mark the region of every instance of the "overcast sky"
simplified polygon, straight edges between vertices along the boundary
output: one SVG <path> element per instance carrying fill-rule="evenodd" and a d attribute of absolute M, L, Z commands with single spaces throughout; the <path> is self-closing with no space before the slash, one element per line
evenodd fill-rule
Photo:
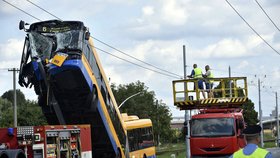
<path fill-rule="evenodd" d="M 231 66 L 232 76 L 244 76 L 248 78 L 249 86 L 249 97 L 255 104 L 255 108 L 258 112 L 258 91 L 257 82 L 259 77 L 262 81 L 261 94 L 263 113 L 267 117 L 275 107 L 276 101 L 274 92 L 280 90 L 280 71 L 279 62 L 280 56 L 266 44 L 254 33 L 224 0 L 107 0 L 85 0 L 81 1 L 71 0 L 49 1 L 29 0 L 64 20 L 81 20 L 90 30 L 92 36 L 128 54 L 162 69 L 178 74 L 183 75 L 182 47 L 186 44 L 187 52 L 187 74 L 191 72 L 191 66 L 195 63 L 204 70 L 204 66 L 209 64 L 216 78 L 228 76 L 228 67 Z M 12 72 L 8 72 L 6 68 L 19 67 L 25 33 L 17 28 L 20 19 L 30 23 L 39 21 L 0 0 L 0 19 L 1 23 L 0 50 L 0 95 L 13 88 L 12 79 Z M 155 92 L 157 98 L 166 103 L 174 116 L 183 116 L 184 113 L 173 107 L 172 90 L 172 81 L 177 79 L 141 68 L 102 52 L 98 52 L 107 77 L 115 84 L 126 84 L 139 80 L 145 83 L 147 87 Z M 254 0 L 228 0 L 247 21 L 276 51 L 280 52 L 280 32 L 268 19 Z M 48 20 L 55 18 L 24 0 L 11 0 L 9 2 L 41 20 Z M 279 14 L 280 0 L 260 0 L 258 1 L 277 26 L 280 27 L 280 18 Z M 95 40 L 95 46 L 127 60 L 148 67 L 106 46 Z M 37 98 L 34 91 L 21 88 L 27 98 L 33 100 Z"/>

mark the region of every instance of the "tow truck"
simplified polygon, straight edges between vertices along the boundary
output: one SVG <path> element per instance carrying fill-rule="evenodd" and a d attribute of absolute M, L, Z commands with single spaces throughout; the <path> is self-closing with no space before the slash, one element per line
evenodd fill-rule
<path fill-rule="evenodd" d="M 208 90 L 204 90 L 198 89 L 198 79 L 193 79 L 177 80 L 173 81 L 173 93 L 174 105 L 181 110 L 198 110 L 199 112 L 191 117 L 190 126 L 190 152 L 192 158 L 201 157 L 227 157 L 246 145 L 245 138 L 242 132 L 245 127 L 245 124 L 241 106 L 248 101 L 247 82 L 246 77 L 232 77 L 226 78 L 210 78 L 215 88 Z M 213 98 L 203 98 L 201 93 L 213 93 Z M 205 79 L 205 83 L 210 81 Z"/>

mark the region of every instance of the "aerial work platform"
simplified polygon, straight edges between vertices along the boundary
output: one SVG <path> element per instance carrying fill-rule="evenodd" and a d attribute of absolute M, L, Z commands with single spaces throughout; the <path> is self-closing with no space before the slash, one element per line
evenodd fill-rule
<path fill-rule="evenodd" d="M 198 89 L 198 83 L 199 79 L 193 79 L 177 80 L 173 81 L 173 91 L 174 105 L 178 107 L 181 110 L 201 109 L 208 108 L 240 108 L 248 100 L 247 81 L 246 77 L 231 77 L 229 78 L 220 78 L 202 79 L 204 82 L 204 89 Z M 205 83 L 213 83 L 213 89 L 205 89 Z M 212 97 L 208 98 L 208 93 L 212 93 Z M 202 93 L 206 94 L 204 99 Z"/>

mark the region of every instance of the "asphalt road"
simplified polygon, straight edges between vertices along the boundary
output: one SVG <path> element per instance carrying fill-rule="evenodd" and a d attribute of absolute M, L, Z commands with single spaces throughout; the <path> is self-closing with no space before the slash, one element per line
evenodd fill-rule
<path fill-rule="evenodd" d="M 273 157 L 274 158 L 280 158 L 280 148 L 269 148 L 266 150 L 268 150 L 272 153 Z"/>

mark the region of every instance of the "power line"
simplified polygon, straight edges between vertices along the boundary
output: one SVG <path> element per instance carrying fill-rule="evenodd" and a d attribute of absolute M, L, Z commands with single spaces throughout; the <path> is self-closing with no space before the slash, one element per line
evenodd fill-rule
<path fill-rule="evenodd" d="M 183 76 L 179 75 L 174 73 L 160 68 L 149 63 L 134 57 L 120 50 L 115 47 L 108 44 L 95 37 L 91 36 L 92 38 L 101 43 L 117 51 L 118 52 L 119 52 L 133 59 L 145 64 L 157 69 L 168 73 L 177 76 L 176 78 L 181 77 L 179 78 L 183 78 Z M 29 0 L 26 0 L 33 5 L 49 14 L 54 17 L 60 20 L 63 20 L 61 19 L 48 11 L 45 9 L 34 3 Z"/>
<path fill-rule="evenodd" d="M 279 55 L 280 55 L 280 53 L 269 44 L 256 30 L 249 24 L 237 10 L 232 6 L 230 2 L 227 1 L 229 0 L 225 0 L 228 4 L 238 15 L 251 29 L 253 31 L 264 41 L 267 45 Z"/>
<path fill-rule="evenodd" d="M 132 64 L 148 70 L 164 75 L 170 77 L 174 78 L 178 78 L 179 77 L 175 77 L 175 76 L 164 73 L 151 69 L 135 63 L 130 61 L 117 56 L 110 53 L 94 46 L 93 47 L 105 53 L 115 57 L 124 61 L 128 62 Z M 34 16 L 28 13 L 21 9 L 10 3 L 5 1 L 6 0 L 3 0 L 3 1 L 19 10 L 25 13 L 27 13 L 27 15 L 29 15 L 35 18 L 36 19 L 40 20 L 41 21 L 39 18 L 37 18 Z M 40 6 L 34 5 L 38 7 Z M 28 2 L 30 1 L 28 0 L 27 0 Z M 41 6 L 40 9 L 42 9 Z M 51 12 L 50 14 L 52 15 Z M 31 4 L 33 4 L 32 2 Z"/>
<path fill-rule="evenodd" d="M 101 51 L 114 57 L 127 62 L 140 67 L 154 72 L 164 75 L 169 77 L 181 79 L 183 78 L 179 78 L 176 76 L 170 75 L 165 73 L 154 70 L 143 66 L 130 61 L 115 55 L 108 52 L 95 46 L 91 46 L 94 47 L 96 49 Z"/>
<path fill-rule="evenodd" d="M 61 20 L 61 19 L 48 11 L 41 7 L 29 0 L 25 0 L 27 1 L 33 5 L 46 12 L 52 16 L 60 20 Z"/>
<path fill-rule="evenodd" d="M 272 23 L 279 32 L 280 30 L 279 28 L 270 17 L 263 8 L 257 0 L 255 0 L 255 1 L 264 13 L 267 17 Z"/>
<path fill-rule="evenodd" d="M 141 60 L 130 55 L 110 45 L 92 36 L 91 36 L 92 38 L 101 43 L 117 51 L 138 61 L 150 66 L 162 71 L 178 76 L 178 77 L 183 78 L 183 77 L 179 75 L 174 73 L 160 68 L 151 64 Z"/>
<path fill-rule="evenodd" d="M 0 68 L 0 70 L 5 70 L 6 71 L 10 69 L 8 68 Z"/>
<path fill-rule="evenodd" d="M 30 16 L 39 21 L 43 21 L 42 20 L 34 16 L 27 12 L 22 9 L 21 9 L 18 7 L 10 3 L 5 0 L 1 0 L 4 2 L 8 4 L 21 11 Z"/>

